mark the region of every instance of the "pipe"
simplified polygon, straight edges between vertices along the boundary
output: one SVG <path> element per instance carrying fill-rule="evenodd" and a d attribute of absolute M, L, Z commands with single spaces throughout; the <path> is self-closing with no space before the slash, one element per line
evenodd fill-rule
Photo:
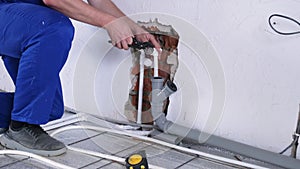
<path fill-rule="evenodd" d="M 142 122 L 142 109 L 143 95 L 143 91 L 144 81 L 143 83 L 144 77 L 144 65 L 145 51 L 142 49 L 138 51 L 142 52 L 140 54 L 140 59 L 139 66 L 140 64 L 139 81 L 139 88 L 138 103 L 137 120 L 137 124 L 141 124 Z M 154 70 L 154 77 L 158 77 L 158 52 L 155 50 L 153 50 Z"/>
<path fill-rule="evenodd" d="M 177 91 L 177 87 L 176 86 L 173 82 L 169 81 L 168 80 L 166 84 L 163 88 L 163 85 L 164 79 L 160 77 L 155 77 L 151 79 L 152 83 L 152 90 L 151 107 L 151 111 L 154 121 L 159 117 L 162 115 L 164 115 L 162 111 L 163 109 L 164 104 L 163 101 L 167 98 L 173 93 Z M 157 124 L 160 125 L 160 123 Z"/>
<path fill-rule="evenodd" d="M 155 123 L 163 132 L 174 135 L 179 136 L 188 140 L 191 140 L 201 144 L 205 143 L 212 146 L 219 147 L 238 154 L 275 165 L 286 168 L 293 169 L 299 169 L 300 164 L 300 160 L 294 159 L 284 155 L 278 154 L 268 151 L 244 144 L 220 137 L 216 136 L 194 129 L 187 128 L 183 126 L 174 123 L 166 119 L 165 115 L 162 113 L 163 109 L 162 110 L 163 99 L 175 92 L 176 87 L 175 84 L 169 81 L 166 87 L 172 90 L 167 90 L 164 87 L 160 92 L 156 91 L 152 91 L 159 94 L 152 95 L 152 102 L 151 106 L 154 105 L 152 112 L 151 110 L 152 115 L 156 117 Z M 207 140 L 201 139 L 203 135 L 209 136 Z M 166 97 L 162 97 L 160 93 L 164 93 Z"/>
<path fill-rule="evenodd" d="M 163 104 L 162 102 L 156 101 L 157 96 L 161 90 L 162 90 L 163 86 L 164 79 L 160 77 L 155 77 L 151 79 L 152 83 L 152 89 L 151 96 L 152 94 L 151 101 L 151 111 L 152 111 L 151 113 L 154 121 L 158 118 L 161 112 L 158 110 L 162 110 Z"/>
<path fill-rule="evenodd" d="M 144 81 L 143 83 L 144 77 L 144 59 L 145 55 L 144 50 L 141 49 L 140 52 L 141 52 L 140 55 L 140 60 L 139 64 L 140 68 L 139 77 L 139 88 L 138 101 L 138 105 L 137 120 L 137 124 L 141 124 L 142 118 L 142 107 L 143 93 L 143 89 Z"/>
<path fill-rule="evenodd" d="M 153 55 L 154 69 L 154 77 L 158 77 L 159 76 L 158 73 L 158 52 L 155 50 L 154 49 L 152 55 Z"/>
<path fill-rule="evenodd" d="M 99 119 L 101 120 L 116 124 L 127 125 L 129 125 L 135 127 L 149 128 L 150 129 L 155 128 L 155 126 L 153 125 L 142 124 L 138 124 L 134 122 L 122 121 L 106 117 L 93 114 L 80 111 L 72 109 L 72 108 L 65 106 L 65 111 L 79 115 L 77 116 L 82 118 L 79 119 L 82 121 L 89 121 L 94 122 L 92 121 L 96 119 L 99 120 Z"/>
<path fill-rule="evenodd" d="M 82 121 L 84 121 L 85 116 L 84 118 L 83 114 L 73 114 L 73 115 L 56 120 L 50 122 L 45 125 L 42 125 L 43 129 L 46 131 L 51 130 L 64 126 L 68 125 Z"/>
<path fill-rule="evenodd" d="M 67 148 L 70 150 L 81 153 L 89 155 L 96 157 L 98 157 L 109 160 L 117 162 L 124 164 L 125 164 L 125 158 L 118 157 L 113 155 L 105 154 L 98 152 L 86 150 L 74 147 L 68 146 Z"/>
<path fill-rule="evenodd" d="M 164 146 L 184 152 L 199 155 L 201 158 L 216 162 L 217 163 L 222 164 L 226 164 L 232 166 L 243 167 L 259 169 L 268 169 L 254 164 L 245 163 L 247 162 L 238 161 L 231 159 L 211 154 L 206 153 L 191 149 L 172 144 L 159 140 L 147 137 L 134 134 L 122 131 L 116 130 L 100 127 L 85 125 L 81 125 L 83 126 L 69 126 L 61 128 L 56 130 L 52 133 L 49 135 L 52 136 L 52 137 L 57 134 L 68 130 L 85 129 L 103 132 L 107 132 L 132 137 L 148 142 L 150 142 Z"/>
<path fill-rule="evenodd" d="M 36 159 L 39 162 L 45 165 L 46 164 L 50 164 L 48 165 L 52 166 L 56 168 L 65 169 L 77 169 L 63 164 L 61 163 L 56 162 L 52 160 L 50 160 L 44 157 L 31 153 L 22 151 L 14 150 L 0 150 L 0 155 L 20 155 L 25 156 Z"/>

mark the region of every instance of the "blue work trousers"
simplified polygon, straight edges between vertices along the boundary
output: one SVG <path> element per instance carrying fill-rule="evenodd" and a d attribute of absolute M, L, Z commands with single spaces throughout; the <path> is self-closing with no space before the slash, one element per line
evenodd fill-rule
<path fill-rule="evenodd" d="M 0 0 L 0 55 L 9 74 L 15 85 L 15 93 L 0 93 L 0 128 L 7 127 L 11 120 L 26 122 L 30 124 L 44 124 L 52 120 L 58 119 L 63 115 L 64 107 L 61 84 L 59 74 L 67 58 L 70 49 L 74 34 L 74 28 L 69 18 L 59 12 L 49 8 L 42 4 L 42 1 L 27 0 Z"/>

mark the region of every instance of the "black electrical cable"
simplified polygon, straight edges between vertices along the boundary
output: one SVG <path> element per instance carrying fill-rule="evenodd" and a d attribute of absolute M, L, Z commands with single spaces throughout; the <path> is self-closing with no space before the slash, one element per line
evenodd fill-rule
<path fill-rule="evenodd" d="M 292 150 L 292 154 L 291 156 L 294 156 L 295 159 L 297 149 L 299 136 L 300 132 L 300 106 L 299 108 L 299 112 L 298 119 L 297 123 L 296 130 L 295 134 L 293 135 L 293 139 L 292 143 L 279 153 L 280 154 L 282 154 L 292 147 L 293 147 Z M 295 155 L 293 155 L 293 151 L 295 151 L 294 154 Z"/>
<path fill-rule="evenodd" d="M 291 35 L 300 34 L 300 22 L 290 17 L 284 15 L 278 14 L 272 14 L 269 18 L 268 20 L 269 22 L 270 27 L 277 33 L 283 35 Z M 271 20 L 273 17 L 277 17 L 286 19 L 291 21 L 294 22 L 299 25 L 299 31 L 291 32 L 283 32 L 279 31 L 276 29 L 275 29 L 273 25 L 275 25 L 278 23 L 274 22 L 272 24 Z"/>
<path fill-rule="evenodd" d="M 283 154 L 285 152 L 293 146 L 296 140 L 293 140 L 292 143 L 283 150 L 280 152 L 279 153 L 279 154 Z"/>

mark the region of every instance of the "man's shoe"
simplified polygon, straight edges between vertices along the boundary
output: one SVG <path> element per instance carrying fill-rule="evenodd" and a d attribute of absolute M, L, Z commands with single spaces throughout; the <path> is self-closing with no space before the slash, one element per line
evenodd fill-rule
<path fill-rule="evenodd" d="M 6 132 L 7 130 L 7 128 L 0 128 L 0 134 L 2 134 Z"/>
<path fill-rule="evenodd" d="M 38 125 L 25 124 L 27 125 L 23 126 L 20 130 L 16 131 L 13 130 L 9 127 L 8 131 L 1 137 L 0 138 L 0 143 L 4 146 L 10 149 L 12 149 L 24 151 L 36 154 L 43 156 L 55 156 L 60 155 L 66 152 L 66 146 L 61 142 L 51 137 Z"/>

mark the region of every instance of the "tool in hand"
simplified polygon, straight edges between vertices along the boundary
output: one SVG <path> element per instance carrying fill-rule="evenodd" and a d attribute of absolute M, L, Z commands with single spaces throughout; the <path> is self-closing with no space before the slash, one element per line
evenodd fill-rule
<path fill-rule="evenodd" d="M 133 40 L 132 44 L 127 45 L 132 48 L 139 49 L 137 50 L 149 48 L 154 48 L 154 45 L 150 42 L 143 42 L 139 41 L 134 37 L 132 38 Z M 112 43 L 111 39 L 110 41 L 107 42 Z"/>

